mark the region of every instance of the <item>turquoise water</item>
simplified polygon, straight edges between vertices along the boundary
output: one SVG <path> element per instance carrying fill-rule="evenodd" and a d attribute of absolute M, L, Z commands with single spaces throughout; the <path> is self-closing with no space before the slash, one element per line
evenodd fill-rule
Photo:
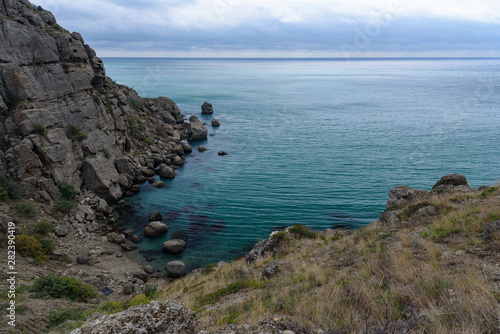
<path fill-rule="evenodd" d="M 145 183 L 139 195 L 127 199 L 127 207 L 121 209 L 120 227 L 142 230 L 152 208 L 164 213 L 174 211 L 168 234 L 152 240 L 145 238 L 135 255 L 141 260 L 149 256 L 160 270 L 169 259 L 180 258 L 192 269 L 222 260 L 234 259 L 275 229 L 297 223 L 303 223 L 315 229 L 363 226 L 377 219 L 384 209 L 390 189 L 401 184 L 428 189 L 444 174 L 464 173 L 472 187 L 494 183 L 500 179 L 500 112 L 500 59 L 399 59 L 343 61 L 337 60 L 173 59 L 108 59 L 104 61 L 109 76 L 118 82 L 135 88 L 141 96 L 166 96 L 174 100 L 186 116 L 193 114 L 208 123 L 207 127 L 214 136 L 193 144 L 195 151 L 173 180 L 164 180 L 168 187 L 156 189 Z M 161 254 L 161 243 L 173 237 L 187 238 L 187 249 L 179 256 Z M 201 115 L 200 105 L 205 101 L 212 103 L 221 128 L 211 128 L 211 116 Z M 195 150 L 198 145 L 207 147 L 208 151 L 200 153 Z M 229 152 L 228 156 L 217 156 L 220 149 Z"/>

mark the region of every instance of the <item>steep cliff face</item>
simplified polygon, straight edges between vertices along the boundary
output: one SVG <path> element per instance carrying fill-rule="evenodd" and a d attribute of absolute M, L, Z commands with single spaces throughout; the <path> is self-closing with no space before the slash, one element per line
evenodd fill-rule
<path fill-rule="evenodd" d="M 183 156 L 182 147 L 178 145 L 185 136 L 185 126 L 183 118 L 176 104 L 167 98 L 143 99 L 132 89 L 115 83 L 106 75 L 103 63 L 78 32 L 70 33 L 58 25 L 53 15 L 39 7 L 35 7 L 25 0 L 0 0 L 0 174 L 19 181 L 23 192 L 45 191 L 52 197 L 57 197 L 57 181 L 64 180 L 79 188 L 91 190 L 111 202 L 121 197 L 123 192 L 131 188 L 135 180 L 140 180 L 145 169 L 153 169 L 161 163 L 170 162 L 176 154 Z"/>

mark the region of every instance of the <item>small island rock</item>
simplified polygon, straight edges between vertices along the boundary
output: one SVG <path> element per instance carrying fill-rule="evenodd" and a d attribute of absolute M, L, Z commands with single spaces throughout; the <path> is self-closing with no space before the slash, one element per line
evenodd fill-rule
<path fill-rule="evenodd" d="M 186 244 L 184 240 L 178 239 L 172 239 L 174 240 L 165 241 L 163 244 L 163 250 L 170 253 L 175 254 L 182 252 L 185 248 Z"/>
<path fill-rule="evenodd" d="M 202 113 L 203 114 L 212 114 L 214 113 L 212 104 L 208 102 L 205 101 L 201 107 Z"/>

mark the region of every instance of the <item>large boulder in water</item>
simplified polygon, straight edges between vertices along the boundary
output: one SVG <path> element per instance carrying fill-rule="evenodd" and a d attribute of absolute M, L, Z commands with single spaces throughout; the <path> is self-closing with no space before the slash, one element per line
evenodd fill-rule
<path fill-rule="evenodd" d="M 159 175 L 163 178 L 171 179 L 175 177 L 176 175 L 175 170 L 165 164 L 160 164 L 158 171 Z"/>
<path fill-rule="evenodd" d="M 144 230 L 144 235 L 147 237 L 154 237 L 159 235 L 168 231 L 168 229 L 167 225 L 159 221 L 152 221 Z"/>
<path fill-rule="evenodd" d="M 185 275 L 186 273 L 186 266 L 184 262 L 180 261 L 172 261 L 167 263 L 166 268 L 167 276 L 171 278 L 179 278 Z"/>
<path fill-rule="evenodd" d="M 149 214 L 148 219 L 150 222 L 155 221 L 161 221 L 162 219 L 162 214 L 157 211 L 154 210 Z"/>
<path fill-rule="evenodd" d="M 165 241 L 162 246 L 164 251 L 169 253 L 176 254 L 181 252 L 185 249 L 185 245 L 186 245 L 185 241 L 180 239 L 172 239 L 174 240 Z"/>
<path fill-rule="evenodd" d="M 212 114 L 214 113 L 213 109 L 212 104 L 208 102 L 204 102 L 202 106 L 201 105 L 202 114 Z"/>
<path fill-rule="evenodd" d="M 443 192 L 460 190 L 465 191 L 470 190 L 468 183 L 465 176 L 457 174 L 451 174 L 442 177 L 432 188 L 432 192 L 440 193 Z"/>
<path fill-rule="evenodd" d="M 208 131 L 204 124 L 197 118 L 195 116 L 191 116 L 189 120 L 190 120 L 190 122 L 187 126 L 188 139 L 191 141 L 194 140 L 206 139 L 207 137 Z"/>

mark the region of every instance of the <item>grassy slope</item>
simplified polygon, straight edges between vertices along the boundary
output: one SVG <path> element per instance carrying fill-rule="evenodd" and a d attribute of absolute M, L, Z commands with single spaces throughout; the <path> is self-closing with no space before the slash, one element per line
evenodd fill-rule
<path fill-rule="evenodd" d="M 498 333 L 500 317 L 500 289 L 495 280 L 500 280 L 499 245 L 484 242 L 480 236 L 485 224 L 500 217 L 500 191 L 494 187 L 491 191 L 433 195 L 426 193 L 398 211 L 401 222 L 393 225 L 373 224 L 358 231 L 325 231 L 311 239 L 291 234 L 283 235 L 276 258 L 264 258 L 249 266 L 241 259 L 225 267 L 177 281 L 161 293 L 161 299 L 177 299 L 196 310 L 200 319 L 211 330 L 230 324 L 252 324 L 273 314 L 292 317 L 297 321 L 311 328 L 321 328 L 330 333 L 389 333 L 409 330 L 413 333 Z M 268 279 L 262 278 L 262 271 L 271 260 L 282 260 L 279 273 Z M 436 208 L 437 213 L 424 214 L 420 207 Z"/>

